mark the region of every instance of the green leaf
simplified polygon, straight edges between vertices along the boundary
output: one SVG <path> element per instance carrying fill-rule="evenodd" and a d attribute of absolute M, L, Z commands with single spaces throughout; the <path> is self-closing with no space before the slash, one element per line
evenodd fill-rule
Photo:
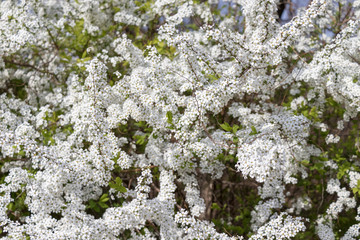
<path fill-rule="evenodd" d="M 315 170 L 319 172 L 319 173 L 323 173 L 325 172 L 324 168 L 324 164 L 321 162 L 317 162 L 319 163 L 315 163 L 312 167 L 311 165 L 310 170 Z"/>
<path fill-rule="evenodd" d="M 99 200 L 99 202 L 103 202 L 103 203 L 108 201 L 109 199 L 108 194 L 103 194 Z"/>
<path fill-rule="evenodd" d="M 94 209 L 96 205 L 95 201 L 91 199 L 86 207 L 86 209 Z"/>
<path fill-rule="evenodd" d="M 337 174 L 337 178 L 340 179 L 344 176 L 351 167 L 351 164 L 349 162 L 345 162 L 339 166 L 339 170 Z"/>
<path fill-rule="evenodd" d="M 240 127 L 239 126 L 235 124 L 234 126 L 233 124 L 232 131 L 235 135 L 236 133 Z"/>
<path fill-rule="evenodd" d="M 124 193 L 128 190 L 122 185 L 122 179 L 118 177 L 115 180 L 115 182 L 111 182 L 110 181 L 109 186 L 112 188 L 122 193 Z"/>
<path fill-rule="evenodd" d="M 108 205 L 103 202 L 99 202 L 99 205 L 100 207 L 105 209 L 109 207 Z"/>
<path fill-rule="evenodd" d="M 360 195 L 360 180 L 357 181 L 357 185 L 354 189 L 353 187 L 352 189 L 354 196 L 356 194 Z"/>
<path fill-rule="evenodd" d="M 19 151 L 18 155 L 24 157 L 25 156 L 25 152 L 22 150 L 20 151 Z"/>
<path fill-rule="evenodd" d="M 171 124 L 172 125 L 173 124 L 172 120 L 173 122 L 173 116 L 171 111 L 168 111 L 166 114 L 167 119 L 167 123 Z"/>
<path fill-rule="evenodd" d="M 144 121 L 141 121 L 134 123 L 134 125 L 140 128 L 145 128 L 146 126 L 146 122 Z"/>
<path fill-rule="evenodd" d="M 93 208 L 95 211 L 99 213 L 101 209 L 100 208 L 98 205 L 95 205 Z"/>
<path fill-rule="evenodd" d="M 254 126 L 251 126 L 251 130 L 252 130 L 250 134 L 250 136 L 258 134 L 258 132 Z"/>
<path fill-rule="evenodd" d="M 82 55 L 82 59 L 86 58 L 87 52 L 88 51 L 84 51 Z"/>
<path fill-rule="evenodd" d="M 211 207 L 211 209 L 221 210 L 220 206 L 216 203 L 213 203 Z"/>
<path fill-rule="evenodd" d="M 84 57 L 86 58 L 77 59 L 77 63 L 84 63 L 91 60 L 93 58 L 89 57 Z"/>
<path fill-rule="evenodd" d="M 12 202 L 10 202 L 7 207 L 9 210 L 14 211 L 15 210 L 14 205 L 14 203 Z"/>
<path fill-rule="evenodd" d="M 338 173 L 337 174 L 337 178 L 340 179 L 346 174 L 344 173 L 346 173 L 344 169 L 340 169 Z"/>
<path fill-rule="evenodd" d="M 227 161 L 234 160 L 234 156 L 232 155 L 228 155 L 225 157 L 225 161 Z"/>
<path fill-rule="evenodd" d="M 226 122 L 224 124 L 220 124 L 220 127 L 224 129 L 226 131 L 231 132 L 232 131 L 232 127 Z"/>
<path fill-rule="evenodd" d="M 145 135 L 141 136 L 137 136 L 138 138 L 137 142 L 136 143 L 136 144 L 143 145 L 145 142 Z"/>
<path fill-rule="evenodd" d="M 300 162 L 301 164 L 305 166 L 309 166 L 310 162 L 309 160 L 304 160 Z"/>

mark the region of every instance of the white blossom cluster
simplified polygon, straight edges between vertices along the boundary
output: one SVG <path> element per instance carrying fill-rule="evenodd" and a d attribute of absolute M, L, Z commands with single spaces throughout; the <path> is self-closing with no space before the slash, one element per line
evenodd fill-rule
<path fill-rule="evenodd" d="M 281 214 L 277 216 L 273 216 L 271 220 L 266 224 L 260 228 L 258 230 L 256 234 L 250 237 L 251 240 L 262 239 L 266 238 L 269 239 L 288 239 L 295 236 L 298 232 L 303 231 L 305 230 L 305 226 L 304 224 L 299 217 L 294 219 L 290 216 L 285 213 L 281 213 Z"/>
<path fill-rule="evenodd" d="M 281 25 L 277 12 L 279 0 L 232 1 L 233 9 L 241 9 L 242 17 L 226 17 L 213 14 L 219 1 L 171 0 L 137 1 L 115 0 L 2 0 L 0 6 L 0 236 L 4 239 L 261 239 L 289 239 L 304 231 L 311 223 L 320 239 L 336 239 L 333 226 L 342 213 L 359 207 L 356 191 L 360 177 L 359 156 L 353 155 L 350 165 L 336 166 L 350 159 L 338 157 L 322 163 L 314 161 L 328 154 L 313 140 L 313 136 L 324 136 L 324 142 L 332 148 L 346 139 L 339 133 L 348 134 L 353 129 L 358 130 L 355 120 L 360 112 L 360 42 L 359 31 L 360 1 L 355 1 L 333 37 L 324 36 L 316 43 L 316 27 L 321 26 L 325 29 L 331 24 L 332 15 L 345 1 L 314 0 L 286 24 Z M 253 182 L 258 200 L 251 208 L 250 232 L 233 237 L 210 220 L 215 181 L 221 181 L 225 171 L 232 171 L 246 183 Z M 295 193 L 303 189 L 303 183 L 315 170 L 324 171 L 325 179 L 316 180 L 323 188 L 321 200 L 332 199 L 330 205 L 320 204 L 317 210 L 308 196 Z M 330 103 L 342 110 L 334 128 L 320 120 Z M 358 238 L 360 216 L 358 212 L 352 225 L 340 236 L 345 240 Z M 316 221 L 309 223 L 301 214 L 306 211 L 317 211 Z M 337 169 L 348 178 L 335 179 Z M 127 181 L 126 174 L 136 176 Z M 304 93 L 303 87 L 311 89 Z"/>

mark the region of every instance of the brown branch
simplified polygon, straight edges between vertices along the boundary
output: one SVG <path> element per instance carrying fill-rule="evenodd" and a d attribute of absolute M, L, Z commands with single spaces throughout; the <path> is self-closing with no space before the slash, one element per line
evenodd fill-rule
<path fill-rule="evenodd" d="M 51 40 L 53 43 L 56 49 L 59 50 L 60 49 L 53 36 L 51 33 L 51 31 L 45 26 L 46 29 L 51 39 Z"/>
<path fill-rule="evenodd" d="M 12 64 L 17 66 L 30 68 L 41 73 L 47 74 L 50 75 L 55 78 L 57 84 L 58 83 L 60 82 L 58 78 L 55 74 L 43 69 L 38 68 L 30 64 L 21 62 L 17 62 L 9 59 L 3 58 L 3 61 L 8 64 Z"/>
<path fill-rule="evenodd" d="M 134 169 L 128 169 L 119 171 L 120 173 L 124 173 L 135 172 L 143 171 L 143 169 L 141 168 L 136 168 Z M 144 168 L 151 169 L 156 167 L 158 166 L 151 165 L 151 166 L 146 167 Z"/>

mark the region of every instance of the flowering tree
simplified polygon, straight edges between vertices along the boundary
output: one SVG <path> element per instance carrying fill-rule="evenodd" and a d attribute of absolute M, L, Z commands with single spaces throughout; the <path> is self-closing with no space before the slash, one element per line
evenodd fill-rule
<path fill-rule="evenodd" d="M 298 8 L 294 17 L 286 22 L 278 17 L 286 1 L 270 0 L 238 0 L 225 4 L 226 11 L 221 11 L 217 1 L 185 0 L 42 0 L 2 0 L 0 6 L 0 235 L 4 239 L 307 239 L 356 239 L 360 234 L 360 140 L 359 136 L 360 88 L 360 39 L 359 35 L 360 1 L 330 0 L 313 0 L 304 8 Z M 286 8 L 295 9 L 289 1 Z"/>

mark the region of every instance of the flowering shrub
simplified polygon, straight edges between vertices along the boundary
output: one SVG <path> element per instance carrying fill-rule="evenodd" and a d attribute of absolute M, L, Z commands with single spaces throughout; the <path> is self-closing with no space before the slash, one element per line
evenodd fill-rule
<path fill-rule="evenodd" d="M 137 1 L 117 0 L 2 0 L 0 7 L 0 237 L 7 239 L 298 239 L 357 239 L 360 235 L 360 139 L 359 135 L 360 89 L 360 1 L 330 0 L 314 0 L 290 16 L 294 4 L 287 3 L 289 19 L 279 18 L 280 8 L 286 2 L 277 0 L 228 1 L 142 0 Z"/>

